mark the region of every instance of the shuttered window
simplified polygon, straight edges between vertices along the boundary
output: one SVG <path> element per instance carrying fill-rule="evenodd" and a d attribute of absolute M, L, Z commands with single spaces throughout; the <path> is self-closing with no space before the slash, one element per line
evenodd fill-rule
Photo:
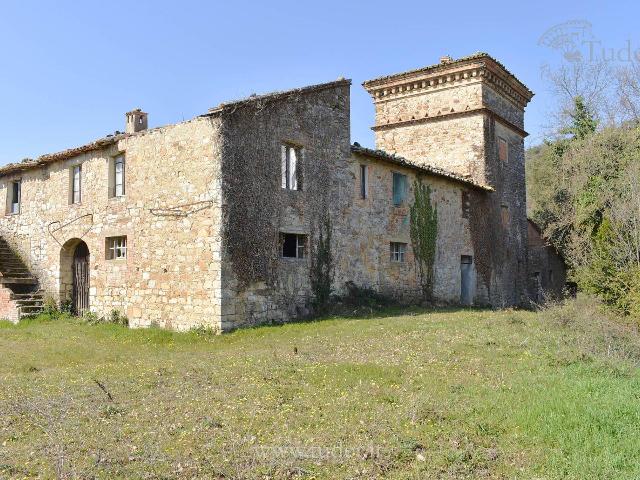
<path fill-rule="evenodd" d="M 401 206 L 405 202 L 407 193 L 407 176 L 399 173 L 393 172 L 393 204 L 396 206 Z"/>

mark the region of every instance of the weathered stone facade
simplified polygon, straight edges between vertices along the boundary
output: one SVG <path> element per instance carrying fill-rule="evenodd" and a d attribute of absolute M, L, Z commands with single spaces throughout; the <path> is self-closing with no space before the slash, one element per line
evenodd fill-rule
<path fill-rule="evenodd" d="M 40 281 L 40 285 L 47 295 L 63 303 L 70 300 L 73 251 L 82 240 L 90 251 L 90 305 L 93 312 L 106 316 L 114 309 L 127 316 L 134 326 L 157 325 L 182 329 L 202 324 L 215 326 L 221 311 L 221 248 L 219 227 L 221 214 L 219 121 L 211 118 L 199 118 L 192 121 L 129 135 L 117 135 L 83 149 L 40 159 L 40 165 L 7 167 L 3 178 L 0 195 L 6 194 L 7 185 L 20 178 L 22 184 L 20 214 L 3 216 L 0 220 L 1 234 L 20 255 Z M 122 151 L 126 154 L 126 196 L 114 197 L 109 196 L 109 162 Z M 107 260 L 105 239 L 114 236 L 127 236 L 127 258 Z M 70 173 L 74 165 L 81 165 L 82 192 L 80 203 L 70 203 L 69 194 Z"/>
<path fill-rule="evenodd" d="M 563 258 L 554 247 L 547 242 L 538 226 L 532 220 L 528 220 L 528 251 L 529 271 L 530 275 L 529 279 L 530 297 L 534 304 L 541 304 L 550 299 L 556 300 L 565 295 L 566 281 L 566 265 Z"/>
<path fill-rule="evenodd" d="M 515 305 L 523 303 L 527 287 L 527 230 L 524 195 L 523 112 L 531 93 L 498 63 L 483 54 L 365 83 L 375 100 L 377 151 L 350 144 L 349 80 L 343 80 L 224 104 L 193 120 L 147 131 L 147 114 L 138 110 L 127 113 L 127 130 L 85 146 L 0 169 L 0 193 L 7 197 L 7 215 L 0 219 L 0 233 L 30 268 L 45 295 L 62 304 L 78 297 L 78 249 L 88 247 L 88 308 L 98 316 L 108 316 L 114 310 L 127 316 L 132 326 L 158 325 L 178 329 L 206 326 L 225 331 L 238 327 L 305 316 L 313 309 L 323 254 L 323 239 L 330 238 L 331 283 L 334 294 L 345 294 L 347 281 L 411 303 L 422 301 L 424 292 L 419 281 L 410 234 L 410 212 L 416 180 L 429 186 L 438 217 L 432 301 L 445 304 Z M 401 203 L 395 204 L 394 174 L 404 176 L 407 187 Z M 507 140 L 508 161 L 500 160 L 498 139 Z M 10 296 L 0 298 L 5 318 L 11 316 Z M 126 182 L 113 176 L 119 158 Z M 17 180 L 21 187 L 18 209 L 13 206 Z M 83 186 L 76 195 L 75 181 Z M 493 236 L 483 235 L 479 224 Z"/>
<path fill-rule="evenodd" d="M 476 252 L 474 262 L 484 270 L 479 279 L 489 298 L 489 302 L 495 306 L 522 305 L 527 304 L 527 234 L 524 162 L 524 109 L 533 94 L 500 64 L 485 54 L 479 54 L 455 61 L 445 56 L 438 65 L 364 82 L 376 105 L 376 145 L 379 149 L 398 154 L 419 163 L 441 167 L 493 188 L 494 192 L 484 196 L 482 209 L 476 210 L 476 217 L 483 216 L 483 221 L 471 229 Z M 505 142 L 506 156 L 499 158 L 499 141 Z M 474 207 L 481 203 L 476 199 Z"/>

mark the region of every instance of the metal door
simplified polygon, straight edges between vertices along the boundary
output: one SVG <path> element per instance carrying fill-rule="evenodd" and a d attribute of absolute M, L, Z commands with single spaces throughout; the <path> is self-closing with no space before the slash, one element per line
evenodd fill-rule
<path fill-rule="evenodd" d="M 460 301 L 462 305 L 471 305 L 473 301 L 472 294 L 472 257 L 464 254 L 461 258 L 461 292 Z"/>
<path fill-rule="evenodd" d="M 89 251 L 86 243 L 82 242 L 76 246 L 74 253 L 73 262 L 73 307 L 75 315 L 81 315 L 89 310 Z"/>

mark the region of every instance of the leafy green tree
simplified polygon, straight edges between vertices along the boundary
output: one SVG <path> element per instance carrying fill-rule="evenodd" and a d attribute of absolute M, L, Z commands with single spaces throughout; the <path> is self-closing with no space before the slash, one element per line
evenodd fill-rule
<path fill-rule="evenodd" d="M 571 120 L 571 124 L 565 128 L 561 129 L 561 133 L 568 135 L 572 135 L 572 139 L 576 139 L 581 140 L 596 132 L 598 124 L 597 120 L 584 101 L 583 97 L 578 96 L 574 98 L 574 107 L 573 111 L 570 115 Z"/>

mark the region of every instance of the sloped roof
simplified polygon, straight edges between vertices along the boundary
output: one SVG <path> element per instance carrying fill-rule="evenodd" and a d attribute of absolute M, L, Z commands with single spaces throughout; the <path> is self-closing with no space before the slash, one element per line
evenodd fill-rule
<path fill-rule="evenodd" d="M 29 159 L 21 162 L 8 164 L 0 168 L 0 176 L 41 167 L 47 164 L 66 159 L 85 153 L 103 148 L 111 145 L 128 136 L 130 134 L 119 133 L 107 136 L 81 146 L 68 149 L 59 152 L 43 155 L 34 159 Z"/>
<path fill-rule="evenodd" d="M 360 144 L 356 143 L 350 147 L 352 152 L 391 163 L 418 171 L 426 174 L 435 176 L 461 183 L 474 188 L 486 191 L 494 191 L 492 187 L 478 183 L 471 179 L 455 173 L 433 166 L 426 164 L 417 163 L 400 156 L 395 155 L 381 150 L 376 150 L 363 147 Z"/>

